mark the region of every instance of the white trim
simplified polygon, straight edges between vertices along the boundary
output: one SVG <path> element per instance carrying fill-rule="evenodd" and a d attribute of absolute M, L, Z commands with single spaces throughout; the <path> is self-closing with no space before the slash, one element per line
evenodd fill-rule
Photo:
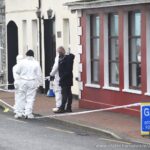
<path fill-rule="evenodd" d="M 86 19 L 86 72 L 87 80 L 86 78 L 87 83 L 91 83 L 91 63 L 90 58 L 91 60 L 90 55 L 90 16 L 87 16 Z"/>
<path fill-rule="evenodd" d="M 79 99 L 81 99 L 81 94 L 82 94 L 80 90 L 79 91 Z"/>
<path fill-rule="evenodd" d="M 106 13 L 104 20 L 104 87 L 108 87 L 109 83 L 109 72 L 108 57 L 108 16 Z"/>
<path fill-rule="evenodd" d="M 83 66 L 82 68 L 82 63 L 79 63 L 78 68 L 79 66 L 79 72 L 82 73 L 83 69 L 82 70 Z"/>
<path fill-rule="evenodd" d="M 79 36 L 77 38 L 77 45 L 80 45 L 81 43 L 80 39 L 82 38 Z"/>
<path fill-rule="evenodd" d="M 124 16 L 124 87 L 125 89 L 129 89 L 129 67 L 128 63 L 129 57 L 128 42 L 128 12 L 126 12 Z"/>
<path fill-rule="evenodd" d="M 81 58 L 80 54 L 76 54 L 76 59 L 79 64 L 81 59 Z"/>
<path fill-rule="evenodd" d="M 41 52 L 42 58 L 42 62 L 41 60 L 42 64 L 43 78 L 43 87 L 45 88 L 46 87 L 44 79 L 45 77 L 45 58 L 44 45 L 44 39 L 43 37 L 41 41 L 42 43 L 41 42 L 42 46 Z M 44 37 L 44 31 L 43 33 L 44 29 L 44 20 L 42 20 L 41 23 L 41 29 L 42 35 L 40 36 Z M 39 35 L 38 34 L 38 36 L 39 36 Z M 39 39 L 38 38 L 38 40 L 39 40 Z"/>
<path fill-rule="evenodd" d="M 138 90 L 130 89 L 123 89 L 122 91 L 124 92 L 136 94 L 142 94 L 142 91 Z"/>
<path fill-rule="evenodd" d="M 103 89 L 108 90 L 116 91 L 120 91 L 121 90 L 117 87 L 112 87 L 104 86 Z"/>
<path fill-rule="evenodd" d="M 83 88 L 83 82 L 81 82 L 83 81 L 79 82 L 79 88 L 82 92 Z"/>
<path fill-rule="evenodd" d="M 150 96 L 150 93 L 146 92 L 148 93 L 143 94 L 146 96 Z"/>
<path fill-rule="evenodd" d="M 79 2 L 70 2 L 63 4 L 67 6 L 72 10 L 77 10 L 86 9 L 101 8 L 113 7 L 118 6 L 127 6 L 139 4 L 149 4 L 150 2 L 150 0 L 123 0 L 125 1 L 121 0 L 122 1 L 118 0 L 103 0 L 98 1 L 84 2 L 77 1 Z"/>
<path fill-rule="evenodd" d="M 6 11 L 6 15 L 7 14 L 18 13 L 16 14 L 20 13 L 33 12 L 33 13 L 36 12 L 36 9 L 31 9 L 29 10 L 19 10 L 15 11 L 17 10 L 11 11 Z"/>
<path fill-rule="evenodd" d="M 77 35 L 80 36 L 82 35 L 82 27 L 80 26 L 81 27 L 77 27 Z"/>
<path fill-rule="evenodd" d="M 77 17 L 82 17 L 82 10 L 78 10 L 77 13 Z"/>
<path fill-rule="evenodd" d="M 82 54 L 82 45 L 78 45 L 77 47 L 78 51 L 78 54 Z"/>
<path fill-rule="evenodd" d="M 98 88 L 99 90 L 100 87 L 101 86 L 97 84 L 87 83 L 86 82 L 85 87 Z"/>
<path fill-rule="evenodd" d="M 78 80 L 80 83 L 81 79 L 81 74 L 82 73 L 78 72 Z"/>
<path fill-rule="evenodd" d="M 80 27 L 81 25 L 81 18 L 79 16 L 77 19 L 77 27 Z"/>
<path fill-rule="evenodd" d="M 150 52 L 150 11 L 148 11 L 146 17 L 147 15 L 147 19 L 145 20 L 147 20 L 146 29 L 147 33 L 146 31 L 146 41 L 147 39 L 146 44 L 147 42 L 146 47 L 146 51 L 147 49 L 146 54 L 147 52 L 146 56 L 146 60 L 147 64 L 146 62 L 147 68 L 147 93 L 150 93 L 150 75 L 149 77 L 150 71 L 150 58 L 149 60 Z"/>

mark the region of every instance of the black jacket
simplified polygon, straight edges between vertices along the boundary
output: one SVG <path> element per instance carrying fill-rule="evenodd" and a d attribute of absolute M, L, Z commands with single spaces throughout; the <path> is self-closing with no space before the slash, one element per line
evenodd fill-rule
<path fill-rule="evenodd" d="M 73 84 L 73 69 L 74 57 L 76 57 L 72 54 L 68 54 L 70 55 L 66 55 L 62 58 L 59 58 L 59 68 L 58 66 L 59 73 L 60 81 L 59 83 L 61 87 L 63 87 L 72 86 Z"/>

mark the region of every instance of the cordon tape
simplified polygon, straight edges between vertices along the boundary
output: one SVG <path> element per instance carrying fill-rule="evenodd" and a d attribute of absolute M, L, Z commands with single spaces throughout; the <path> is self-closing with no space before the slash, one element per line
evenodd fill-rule
<path fill-rule="evenodd" d="M 52 118 L 59 117 L 70 116 L 81 115 L 90 113 L 99 112 L 111 110 L 119 109 L 124 108 L 125 109 L 131 107 L 135 107 L 140 106 L 140 103 L 132 103 L 134 104 L 124 105 L 111 107 L 102 109 L 91 110 L 87 111 L 83 111 L 70 113 L 56 114 L 44 116 L 39 117 L 35 117 L 35 119 Z M 12 109 L 13 111 L 13 106 L 12 106 L 1 99 L 0 98 L 0 102 L 4 104 L 8 107 Z"/>
<path fill-rule="evenodd" d="M 35 117 L 35 119 L 50 118 L 61 117 L 66 116 L 70 116 L 81 115 L 90 113 L 99 112 L 113 110 L 118 109 L 122 109 L 122 108 L 124 109 L 132 107 L 136 107 L 141 105 L 141 103 L 132 103 L 134 104 L 122 105 L 118 106 L 114 106 L 102 109 L 91 110 L 85 111 L 76 112 L 70 113 L 57 114 L 49 115 L 45 116 Z M 1 99 L 0 98 L 0 102 L 7 106 L 8 107 L 13 110 L 14 109 L 13 106 L 12 106 Z M 0 91 L 9 92 L 13 92 L 16 90 L 8 90 L 0 89 Z M 44 80 L 49 80 L 49 76 L 44 78 L 46 79 Z M 12 84 L 6 84 L 4 85 L 3 86 L 10 85 L 14 85 Z M 6 113 L 8 110 L 6 107 L 5 109 Z M 1 86 L 3 85 L 0 85 Z"/>
<path fill-rule="evenodd" d="M 1 88 L 0 89 L 0 91 L 13 93 L 16 91 L 14 90 L 9 90 Z M 13 84 L 0 84 L 0 87 L 9 86 L 10 85 L 15 85 Z M 46 76 L 44 79 L 44 80 L 48 80 L 49 81 L 50 80 L 50 76 Z"/>

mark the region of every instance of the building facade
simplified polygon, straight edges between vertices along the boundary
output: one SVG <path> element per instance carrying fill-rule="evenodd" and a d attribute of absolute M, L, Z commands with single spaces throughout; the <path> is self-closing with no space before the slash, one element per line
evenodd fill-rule
<path fill-rule="evenodd" d="M 6 0 L 6 14 L 7 36 L 7 47 L 8 55 L 7 53 L 8 82 L 11 83 L 13 82 L 12 73 L 12 67 L 16 62 L 16 58 L 17 54 L 21 54 L 25 55 L 25 54 L 28 49 L 34 49 L 36 59 L 39 60 L 42 67 L 43 77 L 48 76 L 53 64 L 57 46 L 64 46 L 67 51 L 70 47 L 72 53 L 77 54 L 77 44 L 78 40 L 77 31 L 77 13 L 71 13 L 67 6 L 64 6 L 64 3 L 69 2 L 73 2 L 73 0 L 31 0 L 22 1 L 18 0 Z M 73 93 L 77 96 L 79 92 L 78 83 L 75 79 L 78 75 L 78 58 L 76 56 L 74 66 L 74 80 Z M 44 83 L 44 88 L 48 87 L 48 83 Z"/>
<path fill-rule="evenodd" d="M 106 0 L 102 1 L 99 0 L 95 1 L 86 1 L 70 3 L 67 3 L 72 12 L 77 10 L 78 14 L 78 23 L 79 21 L 78 30 L 82 31 L 78 38 L 80 42 L 77 46 L 81 47 L 80 52 L 80 64 L 82 69 L 80 75 L 80 90 L 81 96 L 80 107 L 89 108 L 103 108 L 124 105 L 136 103 L 141 102 L 146 100 L 150 100 L 150 58 L 150 11 L 150 0 L 141 1 L 143 0 L 112 0 L 108 1 Z M 139 107 L 134 107 L 132 108 L 115 110 L 118 112 L 122 112 L 134 115 L 140 115 Z"/>
<path fill-rule="evenodd" d="M 5 26 L 5 5 L 4 0 L 0 0 L 0 84 L 2 84 L 6 82 L 6 40 L 5 36 L 6 38 L 5 33 L 6 33 Z"/>

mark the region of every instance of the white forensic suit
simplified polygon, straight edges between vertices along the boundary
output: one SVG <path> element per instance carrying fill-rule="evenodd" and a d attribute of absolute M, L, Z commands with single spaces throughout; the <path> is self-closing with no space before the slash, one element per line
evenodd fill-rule
<path fill-rule="evenodd" d="M 16 108 L 18 98 L 19 100 L 18 95 L 18 88 L 16 84 L 18 82 L 19 84 L 19 79 L 20 79 L 18 75 L 16 74 L 16 70 L 18 65 L 21 61 L 23 58 L 23 56 L 21 55 L 19 55 L 16 57 L 17 63 L 13 68 L 13 76 L 14 80 L 15 94 L 15 98 L 14 111 Z"/>
<path fill-rule="evenodd" d="M 60 79 L 58 70 L 59 62 L 59 56 L 58 54 L 55 58 L 55 60 L 51 73 L 50 71 L 50 76 L 54 76 L 55 77 L 54 80 L 53 85 L 54 83 L 54 89 L 55 97 L 56 105 L 56 109 L 60 107 L 62 102 L 62 101 L 61 87 L 59 85 L 59 81 Z M 55 111 L 55 108 L 52 110 Z"/>
<path fill-rule="evenodd" d="M 35 102 L 36 93 L 39 86 L 42 85 L 42 75 L 40 66 L 38 62 L 32 56 L 28 56 L 20 62 L 15 70 L 15 72 L 19 77 L 19 82 L 16 82 L 15 84 L 17 88 L 18 86 L 17 100 L 17 104 L 15 107 L 15 112 L 20 118 L 23 114 L 24 115 L 29 118 L 33 118 L 29 116 L 34 116 L 32 115 L 34 100 Z"/>

